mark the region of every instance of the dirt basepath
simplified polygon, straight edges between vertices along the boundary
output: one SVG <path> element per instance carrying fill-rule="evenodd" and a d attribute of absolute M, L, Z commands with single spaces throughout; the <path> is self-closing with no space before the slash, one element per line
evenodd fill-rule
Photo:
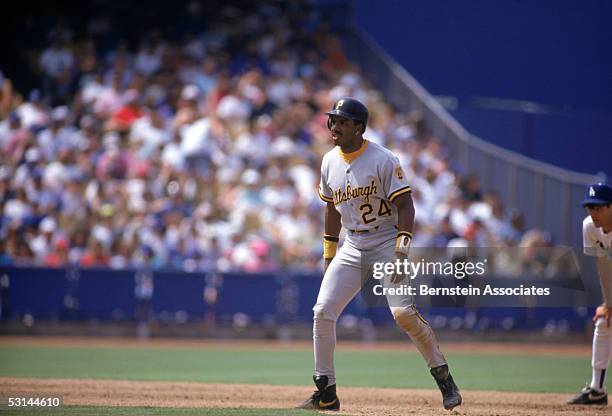
<path fill-rule="evenodd" d="M 3 395 L 63 395 L 65 405 L 191 407 L 289 408 L 305 399 L 310 393 L 309 388 L 290 386 L 209 384 L 185 382 L 144 382 L 100 380 L 0 378 L 0 390 Z M 609 415 L 607 407 L 573 407 L 563 404 L 568 395 L 558 394 L 509 393 L 470 391 L 463 392 L 464 404 L 451 413 L 444 411 L 441 406 L 440 392 L 430 390 L 384 389 L 364 388 L 340 388 L 339 395 L 343 404 L 340 414 L 389 416 L 412 415 L 450 415 L 497 416 L 592 415 Z"/>

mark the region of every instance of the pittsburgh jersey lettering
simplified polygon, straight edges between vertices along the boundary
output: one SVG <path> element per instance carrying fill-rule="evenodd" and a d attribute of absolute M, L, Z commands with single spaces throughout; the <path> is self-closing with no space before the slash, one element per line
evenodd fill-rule
<path fill-rule="evenodd" d="M 364 141 L 361 148 L 349 158 L 337 148 L 330 150 L 323 158 L 321 169 L 321 179 L 319 187 L 319 194 L 322 200 L 333 205 L 341 217 L 341 224 L 344 229 L 369 232 L 348 236 L 359 249 L 370 249 L 392 238 L 396 235 L 397 215 L 397 208 L 394 202 L 398 197 L 410 192 L 406 174 L 402 169 L 398 158 L 390 151 L 375 143 Z"/>
<path fill-rule="evenodd" d="M 344 192 L 340 187 L 335 191 L 333 195 L 333 200 L 336 205 L 340 203 L 345 202 L 358 197 L 364 197 L 364 202 L 369 202 L 369 196 L 377 194 L 377 188 L 374 180 L 372 180 L 370 185 L 356 188 L 352 188 L 350 184 L 346 186 Z"/>

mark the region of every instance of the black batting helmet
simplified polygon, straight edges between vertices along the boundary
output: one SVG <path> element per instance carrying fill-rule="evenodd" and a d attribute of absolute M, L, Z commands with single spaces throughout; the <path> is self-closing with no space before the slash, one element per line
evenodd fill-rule
<path fill-rule="evenodd" d="M 355 122 L 363 123 L 364 127 L 364 133 L 368 119 L 368 110 L 362 103 L 355 99 L 350 97 L 344 97 L 336 101 L 331 111 L 324 113 L 330 116 L 334 115 L 351 119 Z M 328 118 L 328 128 L 331 129 L 331 120 Z"/>

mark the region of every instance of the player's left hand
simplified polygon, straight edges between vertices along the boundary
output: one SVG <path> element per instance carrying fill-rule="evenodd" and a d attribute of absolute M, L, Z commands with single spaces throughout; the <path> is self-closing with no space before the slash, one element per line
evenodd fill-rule
<path fill-rule="evenodd" d="M 611 316 L 612 308 L 605 305 L 601 305 L 597 307 L 595 314 L 593 317 L 593 323 L 597 323 L 595 322 L 600 318 L 605 318 L 607 327 L 610 327 L 610 320 Z"/>
<path fill-rule="evenodd" d="M 394 255 L 392 260 L 396 265 L 398 262 L 403 264 L 408 257 L 411 244 L 412 240 L 412 233 L 407 231 L 399 231 L 396 240 Z M 390 282 L 393 284 L 397 284 L 401 282 L 406 277 L 404 273 L 397 273 L 400 272 L 397 269 L 391 277 Z"/>

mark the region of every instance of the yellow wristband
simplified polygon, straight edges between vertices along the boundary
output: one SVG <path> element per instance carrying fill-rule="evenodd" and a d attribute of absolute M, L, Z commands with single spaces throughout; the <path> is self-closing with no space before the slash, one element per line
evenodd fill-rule
<path fill-rule="evenodd" d="M 396 241 L 395 251 L 404 255 L 408 255 L 413 235 L 409 232 L 405 231 L 400 231 L 397 236 Z"/>
<path fill-rule="evenodd" d="M 324 235 L 324 259 L 329 260 L 327 259 L 332 259 L 335 255 L 337 250 L 337 246 L 340 238 L 328 235 Z"/>

